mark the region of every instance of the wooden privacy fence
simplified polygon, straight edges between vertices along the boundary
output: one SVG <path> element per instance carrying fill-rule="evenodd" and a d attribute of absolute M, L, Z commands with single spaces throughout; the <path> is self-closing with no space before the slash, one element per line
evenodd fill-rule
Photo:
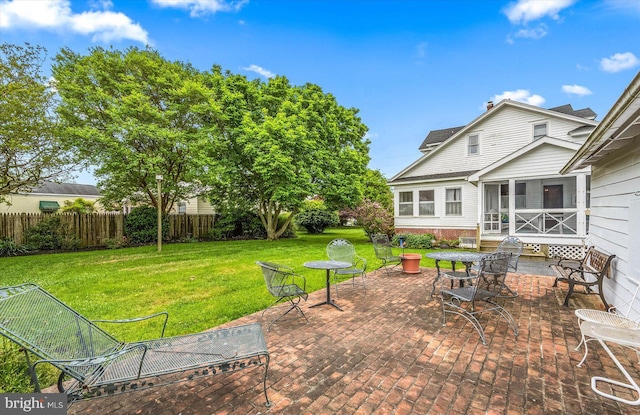
<path fill-rule="evenodd" d="M 105 246 L 108 239 L 122 240 L 124 233 L 124 224 L 126 216 L 120 213 L 102 213 L 98 214 L 62 214 L 56 215 L 67 229 L 71 237 L 75 236 L 80 242 L 80 246 L 85 248 Z M 173 214 L 168 216 L 169 230 L 167 237 L 170 240 L 178 240 L 185 237 L 205 238 L 214 224 L 215 215 L 195 215 Z M 26 241 L 26 231 L 45 219 L 51 217 L 51 214 L 31 213 L 6 213 L 0 215 L 0 239 L 5 238 L 12 239 L 17 245 L 23 245 Z"/>

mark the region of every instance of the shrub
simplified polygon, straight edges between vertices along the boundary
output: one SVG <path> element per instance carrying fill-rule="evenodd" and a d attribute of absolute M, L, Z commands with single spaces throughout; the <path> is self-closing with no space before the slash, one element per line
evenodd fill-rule
<path fill-rule="evenodd" d="M 26 249 L 31 250 L 76 250 L 80 248 L 81 244 L 81 240 L 73 234 L 69 225 L 62 222 L 60 216 L 52 215 L 30 228 L 26 232 Z"/>
<path fill-rule="evenodd" d="M 375 234 L 385 234 L 391 237 L 394 233 L 394 220 L 393 215 L 378 202 L 373 202 L 369 200 L 365 200 L 362 204 L 355 209 L 355 215 L 358 225 L 362 226 L 366 234 L 370 237 Z"/>
<path fill-rule="evenodd" d="M 435 235 L 431 234 L 396 234 L 392 239 L 392 244 L 399 246 L 399 239 L 403 238 L 405 244 L 405 248 L 416 249 L 431 249 L 433 245 L 435 239 Z"/>
<path fill-rule="evenodd" d="M 26 231 L 26 245 L 29 250 L 57 250 L 62 248 L 64 238 L 61 231 L 62 225 L 61 220 L 59 216 L 50 216 L 37 224 Z"/>
<path fill-rule="evenodd" d="M 156 208 L 149 206 L 142 206 L 133 209 L 129 215 L 125 218 L 124 230 L 128 241 L 132 244 L 143 244 L 157 241 L 157 212 Z M 162 220 L 162 238 L 165 239 L 168 233 L 168 221 L 164 214 Z"/>
<path fill-rule="evenodd" d="M 297 214 L 294 219 L 296 224 L 306 229 L 309 234 L 321 234 L 326 228 L 334 226 L 338 224 L 339 220 L 336 214 L 322 209 L 309 209 Z"/>
<path fill-rule="evenodd" d="M 8 238 L 0 239 L 0 257 L 16 256 L 19 255 L 24 254 L 28 251 L 26 247 L 18 245 L 12 239 Z"/>
<path fill-rule="evenodd" d="M 117 249 L 125 247 L 128 245 L 128 241 L 126 236 L 121 237 L 123 238 L 108 238 L 103 241 L 108 249 Z"/>

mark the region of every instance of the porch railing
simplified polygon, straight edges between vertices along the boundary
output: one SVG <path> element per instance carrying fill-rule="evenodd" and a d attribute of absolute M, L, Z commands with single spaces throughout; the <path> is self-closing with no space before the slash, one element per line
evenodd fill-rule
<path fill-rule="evenodd" d="M 544 209 L 540 210 L 528 209 L 515 210 L 515 233 L 520 234 L 538 234 L 577 235 L 577 209 Z"/>

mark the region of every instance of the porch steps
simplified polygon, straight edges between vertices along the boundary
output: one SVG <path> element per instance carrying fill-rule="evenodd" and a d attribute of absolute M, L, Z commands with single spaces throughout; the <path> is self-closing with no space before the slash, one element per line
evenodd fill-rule
<path fill-rule="evenodd" d="M 496 250 L 500 242 L 501 241 L 493 241 L 481 240 L 479 252 L 492 252 Z M 532 248 L 530 248 L 525 244 L 521 257 L 540 258 L 546 258 L 545 252 L 534 252 Z"/>

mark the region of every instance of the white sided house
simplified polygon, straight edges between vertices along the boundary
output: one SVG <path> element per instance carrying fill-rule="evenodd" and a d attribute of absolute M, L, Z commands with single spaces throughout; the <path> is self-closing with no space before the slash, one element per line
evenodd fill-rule
<path fill-rule="evenodd" d="M 622 313 L 627 313 L 628 307 L 623 306 L 632 300 L 640 280 L 640 260 L 635 256 L 640 254 L 640 73 L 638 73 L 598 126 L 589 136 L 583 145 L 560 171 L 569 175 L 585 169 L 591 168 L 591 207 L 589 229 L 589 244 L 608 254 L 614 254 L 612 278 L 604 280 L 605 297 Z M 634 302 L 634 309 L 629 311 L 629 317 L 636 320 L 640 317 L 640 298 Z"/>
<path fill-rule="evenodd" d="M 490 101 L 486 111 L 466 126 L 441 130 L 431 131 L 419 148 L 425 154 L 388 181 L 394 192 L 395 229 L 397 233 L 434 233 L 438 239 L 455 239 L 463 237 L 480 240 L 482 245 L 494 243 L 509 235 L 517 236 L 525 243 L 529 252 L 536 254 L 572 256 L 573 251 L 581 251 L 588 232 L 590 169 L 585 168 L 563 176 L 558 173 L 585 141 L 590 132 L 598 125 L 595 113 L 589 109 L 575 110 L 569 105 L 546 109 L 510 100 L 503 100 L 494 106 Z"/>

